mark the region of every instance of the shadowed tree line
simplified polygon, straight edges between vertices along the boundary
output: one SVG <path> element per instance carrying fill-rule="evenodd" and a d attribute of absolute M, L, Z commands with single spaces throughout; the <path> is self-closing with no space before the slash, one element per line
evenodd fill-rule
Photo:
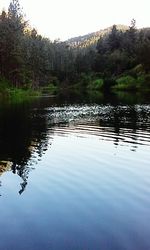
<path fill-rule="evenodd" d="M 67 42 L 55 41 L 53 42 L 46 38 L 38 34 L 36 30 L 31 28 L 28 22 L 26 21 L 18 0 L 12 0 L 7 11 L 3 10 L 0 14 L 0 90 L 9 86 L 13 87 L 28 88 L 38 89 L 37 88 L 50 85 L 58 87 L 68 87 L 71 85 L 85 89 L 109 89 L 114 85 L 121 89 L 126 88 L 135 88 L 150 87 L 150 77 L 150 29 L 137 30 L 135 20 L 133 19 L 128 29 L 124 30 L 119 30 L 115 24 L 109 32 L 100 37 L 95 48 L 93 45 L 95 38 L 90 38 L 90 43 L 87 42 L 81 46 L 71 47 Z"/>
<path fill-rule="evenodd" d="M 43 116 L 40 111 L 36 110 L 32 110 L 33 107 L 29 105 L 9 105 L 0 109 L 0 170 L 2 173 L 6 171 L 11 170 L 13 174 L 16 174 L 21 177 L 22 181 L 21 182 L 21 188 L 19 192 L 21 194 L 25 189 L 28 182 L 28 178 L 29 174 L 35 167 L 36 163 L 40 160 L 42 156 L 46 151 L 51 142 L 49 139 L 50 135 L 48 133 L 48 126 L 46 116 Z M 53 132 L 51 129 L 51 136 L 53 136 Z"/>
<path fill-rule="evenodd" d="M 68 49 L 67 45 L 65 43 L 57 41 L 51 42 L 49 39 L 45 38 L 38 34 L 36 30 L 31 28 L 26 20 L 25 20 L 18 0 L 13 0 L 10 4 L 7 12 L 3 10 L 0 15 L 0 75 L 1 79 L 5 79 L 11 82 L 13 86 L 18 87 L 31 87 L 36 88 L 45 84 L 52 82 L 57 82 L 56 76 L 58 75 L 61 79 L 61 72 L 68 72 L 72 69 L 69 65 L 70 60 L 72 63 L 72 51 Z"/>
<path fill-rule="evenodd" d="M 111 88 L 114 88 L 122 90 L 125 89 L 135 89 L 150 88 L 150 29 L 146 28 L 139 30 L 136 27 L 136 21 L 133 19 L 130 26 L 125 30 L 118 29 L 116 25 L 113 25 L 111 31 L 100 37 L 97 43 L 96 50 L 92 50 L 90 45 L 85 48 L 80 48 L 80 52 L 76 58 L 75 65 L 78 73 L 80 73 L 82 77 L 82 82 L 88 87 L 92 89 L 98 89 L 102 88 L 107 90 Z"/>

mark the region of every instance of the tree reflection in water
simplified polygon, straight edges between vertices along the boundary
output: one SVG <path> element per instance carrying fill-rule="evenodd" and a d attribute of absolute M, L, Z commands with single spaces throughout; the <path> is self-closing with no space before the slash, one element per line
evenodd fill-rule
<path fill-rule="evenodd" d="M 6 107 L 0 110 L 0 170 L 1 174 L 11 169 L 12 173 L 20 176 L 22 180 L 21 184 L 21 188 L 18 194 L 22 194 L 25 189 L 27 185 L 28 179 L 29 174 L 32 169 L 34 169 L 32 165 L 35 165 L 35 161 L 37 161 L 44 153 L 47 149 L 49 143 L 49 137 L 47 131 L 47 121 L 45 116 L 36 109 L 34 109 L 29 105 L 16 105 L 11 107 Z M 10 169 L 6 166 L 12 162 Z M 36 153 L 36 159 L 34 159 Z"/>
<path fill-rule="evenodd" d="M 150 128 L 150 105 L 124 105 L 126 104 L 121 105 L 113 100 L 113 105 L 110 104 L 100 103 L 100 105 L 95 104 L 61 105 L 52 105 L 49 100 L 44 102 L 39 100 L 35 105 L 33 104 L 5 106 L 0 108 L 0 174 L 11 169 L 12 173 L 16 174 L 22 178 L 20 193 L 18 194 L 22 194 L 26 187 L 28 182 L 29 173 L 33 170 L 37 162 L 43 155 L 51 143 L 54 133 L 61 133 L 56 129 L 62 127 L 64 134 L 69 126 L 69 132 L 73 126 L 73 133 L 77 131 L 80 133 L 94 134 L 103 140 L 109 140 L 113 142 L 115 147 L 122 143 L 128 145 L 132 151 L 136 151 L 140 134 L 139 130 L 144 132 L 146 137 L 146 130 L 149 134 Z M 12 162 L 11 168 L 3 167 L 2 161 L 6 161 L 6 163 Z"/>

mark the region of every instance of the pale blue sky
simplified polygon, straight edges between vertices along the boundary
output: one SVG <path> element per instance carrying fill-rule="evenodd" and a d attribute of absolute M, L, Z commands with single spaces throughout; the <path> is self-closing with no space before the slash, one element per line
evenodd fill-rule
<path fill-rule="evenodd" d="M 150 26 L 150 17 L 149 13 L 150 5 L 150 0 L 128 0 L 124 1 L 120 0 L 103 0 L 105 1 L 97 0 L 33 0 L 20 0 L 20 3 L 23 8 L 24 13 L 26 13 L 27 18 L 30 22 L 31 26 L 34 26 L 39 32 L 39 33 L 52 39 L 59 38 L 62 40 L 72 37 L 85 34 L 105 28 L 114 24 L 122 24 L 129 25 L 132 18 L 135 18 L 137 22 L 137 27 L 146 27 Z M 0 8 L 5 7 L 7 8 L 10 1 L 8 0 L 0 0 Z"/>

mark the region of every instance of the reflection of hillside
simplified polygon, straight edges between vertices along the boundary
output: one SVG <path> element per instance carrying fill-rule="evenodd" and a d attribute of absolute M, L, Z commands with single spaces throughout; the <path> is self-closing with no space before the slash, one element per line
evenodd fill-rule
<path fill-rule="evenodd" d="M 121 105 L 114 106 L 110 105 L 69 105 L 71 106 L 67 106 L 48 108 L 47 111 L 47 115 L 49 123 L 49 124 L 54 125 L 60 124 L 77 123 L 84 123 L 84 124 L 88 123 L 88 124 L 96 121 L 99 122 L 100 126 L 109 127 L 113 127 L 118 133 L 119 128 L 130 128 L 134 130 L 137 129 L 149 129 L 150 119 L 150 106 L 146 105 L 141 106 L 139 105 L 128 106 L 128 105 L 121 106 Z"/>
<path fill-rule="evenodd" d="M 113 141 L 115 145 L 121 144 L 122 145 L 130 146 L 131 150 L 136 150 L 137 146 L 145 143 L 149 145 L 150 143 L 147 134 L 149 135 L 150 127 L 150 107 L 147 105 L 140 106 L 140 105 L 127 106 L 116 105 L 118 106 L 104 105 L 79 105 L 70 106 L 58 107 L 52 109 L 49 109 L 49 113 L 51 117 L 50 121 L 55 124 L 55 133 L 61 135 L 65 135 L 73 133 L 79 136 L 86 136 L 93 135 L 97 136 L 102 140 L 109 141 Z"/>
<path fill-rule="evenodd" d="M 12 162 L 12 166 L 9 166 L 14 174 L 18 174 L 22 178 L 23 182 L 21 185 L 20 195 L 23 192 L 26 186 L 29 173 L 32 169 L 32 164 L 40 158 L 47 149 L 49 142 L 49 136 L 47 132 L 47 124 L 46 117 L 41 114 L 37 111 L 32 109 L 31 107 L 18 106 L 16 107 L 12 107 L 5 110 L 1 111 L 0 116 L 0 160 L 4 163 L 4 161 L 8 162 Z M 1 164 L 0 167 L 0 173 L 7 170 L 8 164 Z M 36 159 L 34 158 L 36 154 Z"/>
<path fill-rule="evenodd" d="M 60 135 L 73 133 L 84 136 L 94 135 L 98 137 L 102 140 L 113 142 L 116 145 L 121 144 L 130 146 L 131 150 L 134 150 L 141 142 L 150 144 L 149 138 L 150 124 L 150 106 L 146 105 L 115 105 L 105 104 L 97 105 L 61 105 L 59 106 L 51 104 L 52 100 L 44 99 L 44 101 L 40 100 L 35 104 L 30 104 L 30 106 L 15 106 L 4 108 L 0 110 L 0 161 L 4 163 L 6 160 L 6 164 L 0 164 L 0 174 L 11 169 L 12 173 L 19 175 L 22 180 L 20 194 L 25 190 L 28 181 L 28 177 L 30 172 L 45 152 L 53 139 L 54 133 Z M 12 162 L 11 167 L 7 162 Z"/>

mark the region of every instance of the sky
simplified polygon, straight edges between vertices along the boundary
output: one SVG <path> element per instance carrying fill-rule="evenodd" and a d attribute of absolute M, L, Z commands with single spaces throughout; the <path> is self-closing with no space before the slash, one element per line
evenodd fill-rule
<path fill-rule="evenodd" d="M 41 0 L 20 0 L 20 4 L 23 8 L 23 12 L 26 14 L 26 18 L 29 22 L 31 26 L 36 28 L 40 34 L 49 38 L 52 40 L 60 38 L 62 40 L 100 30 L 101 29 L 106 28 L 115 24 L 119 24 L 130 25 L 131 19 L 136 19 L 136 23 L 138 28 L 150 26 L 150 16 L 149 12 L 150 6 L 150 0 L 102 0 Z M 10 0 L 0 0 L 0 11 L 4 6 L 6 10 L 9 4 Z"/>

